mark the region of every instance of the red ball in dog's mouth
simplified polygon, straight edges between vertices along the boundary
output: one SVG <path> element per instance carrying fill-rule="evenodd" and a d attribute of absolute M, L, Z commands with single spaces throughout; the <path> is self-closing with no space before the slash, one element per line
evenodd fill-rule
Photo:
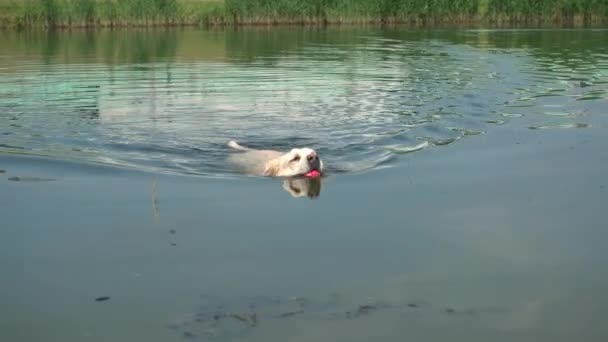
<path fill-rule="evenodd" d="M 321 174 L 320 173 L 318 170 L 312 170 L 305 174 L 306 178 L 307 177 L 313 178 L 320 177 Z"/>

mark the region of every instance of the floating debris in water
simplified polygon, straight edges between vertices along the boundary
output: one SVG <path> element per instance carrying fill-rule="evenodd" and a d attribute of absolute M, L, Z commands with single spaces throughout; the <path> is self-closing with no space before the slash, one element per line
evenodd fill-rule
<path fill-rule="evenodd" d="M 355 317 L 357 317 L 363 315 L 367 315 L 378 309 L 379 308 L 375 305 L 371 305 L 367 304 L 369 305 L 360 305 L 355 313 Z"/>
<path fill-rule="evenodd" d="M 204 302 L 195 313 L 178 319 L 166 327 L 183 337 L 188 339 L 195 337 L 204 341 L 215 338 L 229 339 L 237 337 L 243 338 L 260 325 L 260 320 L 264 320 L 267 327 L 273 324 L 280 324 L 280 320 L 290 319 L 294 320 L 305 319 L 332 321 L 364 319 L 373 314 L 397 314 L 406 312 L 413 309 L 420 310 L 424 307 L 429 307 L 425 301 L 378 301 L 370 298 L 364 303 L 356 305 L 343 305 L 341 300 L 337 294 L 333 294 L 324 299 L 318 300 L 305 297 L 290 297 L 260 296 L 215 302 L 213 296 L 201 295 Z M 505 314 L 509 312 L 507 308 L 491 306 L 493 307 L 479 307 L 459 310 L 453 307 L 446 307 L 438 311 L 454 316 L 468 316 L 472 317 L 478 314 Z"/>
<path fill-rule="evenodd" d="M 298 310 L 300 311 L 287 312 L 280 314 L 279 317 L 283 318 L 287 318 L 293 316 L 304 313 L 304 311 L 302 310 Z"/>
<path fill-rule="evenodd" d="M 23 177 L 14 176 L 7 179 L 11 181 L 15 181 L 20 182 L 18 181 L 27 182 L 42 182 L 55 181 L 55 179 L 50 178 L 30 177 Z"/>
<path fill-rule="evenodd" d="M 95 298 L 95 301 L 98 302 L 106 301 L 110 299 L 112 297 L 106 296 L 101 296 L 103 297 L 99 297 Z"/>
<path fill-rule="evenodd" d="M 506 123 L 506 121 L 497 119 L 489 119 L 491 120 L 487 120 L 484 122 L 491 124 L 502 125 Z"/>
<path fill-rule="evenodd" d="M 186 331 L 182 333 L 182 335 L 183 337 L 188 339 L 195 338 L 198 336 L 190 332 Z"/>
<path fill-rule="evenodd" d="M 0 170 L 0 174 L 6 173 L 6 171 L 1 169 Z"/>
<path fill-rule="evenodd" d="M 15 149 L 23 150 L 26 148 L 19 146 L 10 145 L 4 144 L 0 144 L 0 148 L 4 148 Z"/>
<path fill-rule="evenodd" d="M 232 314 L 228 317 L 230 317 L 239 321 L 243 323 L 248 324 L 254 327 L 257 323 L 257 317 L 253 314 Z"/>

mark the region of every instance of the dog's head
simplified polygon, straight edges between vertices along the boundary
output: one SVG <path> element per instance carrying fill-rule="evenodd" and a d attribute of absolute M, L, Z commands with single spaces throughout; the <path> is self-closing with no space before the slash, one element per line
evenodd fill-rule
<path fill-rule="evenodd" d="M 301 176 L 315 170 L 322 174 L 323 172 L 323 163 L 315 150 L 308 148 L 301 148 L 299 149 L 293 149 L 281 156 L 268 162 L 264 171 L 265 174 L 270 176 L 287 177 Z"/>
<path fill-rule="evenodd" d="M 283 188 L 288 192 L 294 197 L 299 197 L 306 196 L 312 199 L 319 197 L 321 191 L 322 185 L 321 178 L 312 178 L 298 177 L 296 178 L 288 178 L 284 179 L 283 184 Z"/>

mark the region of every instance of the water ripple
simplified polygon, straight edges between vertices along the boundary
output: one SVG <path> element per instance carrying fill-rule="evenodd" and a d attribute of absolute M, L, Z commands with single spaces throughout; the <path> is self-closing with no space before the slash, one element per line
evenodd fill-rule
<path fill-rule="evenodd" d="M 229 152 L 225 142 L 233 138 L 254 147 L 282 149 L 305 145 L 317 148 L 334 172 L 360 172 L 390 166 L 402 155 L 440 146 L 450 145 L 468 137 L 490 132 L 494 126 L 528 118 L 543 124 L 528 124 L 530 129 L 590 127 L 584 122 L 585 102 L 608 100 L 608 51 L 601 45 L 589 50 L 546 51 L 536 46 L 505 46 L 498 33 L 469 31 L 465 35 L 467 43 L 450 33 L 436 34 L 427 39 L 413 39 L 407 34 L 383 33 L 361 34 L 346 42 L 304 41 L 294 47 L 260 50 L 255 53 L 234 53 L 228 57 L 190 58 L 184 53 L 173 58 L 154 58 L 146 62 L 101 62 L 88 55 L 75 55 L 70 62 L 24 55 L 17 48 L 5 50 L 0 60 L 0 153 L 25 153 L 116 165 L 157 172 L 219 176 L 232 174 L 224 161 Z M 543 118 L 567 120 L 556 124 L 548 123 Z M 23 63 L 12 63 L 18 57 Z"/>

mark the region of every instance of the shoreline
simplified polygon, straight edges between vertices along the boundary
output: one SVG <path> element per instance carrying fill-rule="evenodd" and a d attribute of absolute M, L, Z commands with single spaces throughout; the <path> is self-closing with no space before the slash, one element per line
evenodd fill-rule
<path fill-rule="evenodd" d="M 265 21 L 250 20 L 241 22 L 220 21 L 209 23 L 186 22 L 174 23 L 165 23 L 149 22 L 145 23 L 129 22 L 113 23 L 73 24 L 61 23 L 50 26 L 42 23 L 24 26 L 20 25 L 8 24 L 0 18 L 0 31 L 55 30 L 102 30 L 145 29 L 178 29 L 183 28 L 216 29 L 243 28 L 251 29 L 262 28 L 285 27 L 309 29 L 368 27 L 378 27 L 424 29 L 565 29 L 606 28 L 608 24 L 608 17 L 588 22 L 576 20 L 572 21 L 555 21 L 533 20 L 505 21 L 472 20 L 458 21 L 445 20 L 441 21 L 420 22 L 407 20 L 386 22 L 382 20 L 352 21 L 335 21 L 319 22 L 300 20 L 284 20 L 276 19 Z"/>

